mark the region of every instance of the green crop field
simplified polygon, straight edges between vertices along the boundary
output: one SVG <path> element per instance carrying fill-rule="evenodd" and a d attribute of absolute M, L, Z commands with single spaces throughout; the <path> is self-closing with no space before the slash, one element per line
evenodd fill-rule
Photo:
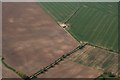
<path fill-rule="evenodd" d="M 112 2 L 100 2 L 102 3 L 96 2 L 90 2 L 92 3 L 86 2 L 87 3 L 83 2 L 76 3 L 74 2 L 66 2 L 62 3 L 53 2 L 49 3 L 39 3 L 43 8 L 44 9 L 58 22 L 63 22 L 61 23 L 69 24 L 69 26 L 65 29 L 78 41 L 88 42 L 90 44 L 114 51 L 118 52 L 118 3 Z"/>

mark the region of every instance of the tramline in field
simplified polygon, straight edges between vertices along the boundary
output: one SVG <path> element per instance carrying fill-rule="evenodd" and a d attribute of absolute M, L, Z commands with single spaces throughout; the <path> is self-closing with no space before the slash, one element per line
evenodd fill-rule
<path fill-rule="evenodd" d="M 118 3 L 113 2 L 111 3 L 107 2 L 103 2 L 99 3 L 98 2 L 88 3 L 81 2 L 79 3 L 71 2 L 57 3 L 54 2 L 50 3 L 40 3 L 41 6 L 50 14 L 54 17 L 57 22 L 61 22 L 67 24 L 69 24 L 69 27 L 65 29 L 76 39 L 76 40 L 80 42 L 80 41 L 87 42 L 90 44 L 106 49 L 113 51 L 118 52 Z"/>

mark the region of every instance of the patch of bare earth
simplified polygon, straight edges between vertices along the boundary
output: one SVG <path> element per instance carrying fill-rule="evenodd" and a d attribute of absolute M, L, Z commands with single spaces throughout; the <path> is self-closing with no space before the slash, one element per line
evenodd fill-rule
<path fill-rule="evenodd" d="M 69 36 L 63 29 L 59 27 L 53 19 L 36 3 L 22 3 L 18 2 L 20 3 L 3 3 L 3 39 L 3 55 L 5 59 L 6 63 L 7 63 L 12 66 L 16 69 L 25 73 L 28 75 L 30 75 L 34 73 L 43 67 L 48 65 L 48 64 L 52 62 L 60 56 L 65 53 L 75 48 L 78 44 L 78 43 Z M 51 69 L 50 74 L 48 74 L 42 77 L 59 77 L 63 76 L 60 74 L 64 74 L 63 78 L 64 77 L 77 77 L 75 78 L 82 77 L 97 77 L 99 72 L 98 70 L 94 70 L 88 67 L 83 66 L 70 61 L 68 62 L 64 62 L 59 65 L 55 68 Z M 3 78 L 14 78 L 18 77 L 18 76 L 8 69 L 3 66 Z M 92 73 L 93 75 L 90 74 Z"/>

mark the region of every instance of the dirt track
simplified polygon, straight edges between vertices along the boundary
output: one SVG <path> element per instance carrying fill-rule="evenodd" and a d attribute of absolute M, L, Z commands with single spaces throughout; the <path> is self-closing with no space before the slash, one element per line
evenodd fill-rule
<path fill-rule="evenodd" d="M 43 67 L 47 65 L 56 59 L 61 55 L 71 50 L 77 46 L 78 44 L 75 40 L 70 37 L 63 29 L 59 27 L 53 19 L 45 12 L 43 10 L 37 3 L 3 3 L 3 56 L 5 57 L 5 61 L 12 66 L 18 70 L 22 71 L 28 75 L 30 75 L 37 71 Z M 61 77 L 64 75 L 64 77 L 89 77 L 96 77 L 98 76 L 100 72 L 96 70 L 93 71 L 93 69 L 71 62 L 67 61 L 69 62 L 63 62 L 61 66 L 57 66 L 60 68 L 55 68 L 54 72 L 52 73 L 50 72 L 49 74 L 40 76 L 38 77 Z M 4 77 L 12 78 L 17 77 L 13 72 L 7 69 L 3 66 L 3 77 L 6 78 Z M 72 72 L 71 73 L 66 70 L 71 69 Z M 83 74 L 81 73 L 80 72 L 80 71 L 84 72 Z M 88 70 L 90 72 L 87 74 Z M 56 76 L 52 76 L 55 74 L 56 74 Z M 93 73 L 92 74 L 92 75 L 89 74 Z M 64 74 L 63 75 L 59 75 L 62 74 Z M 61 67 L 61 71 L 60 69 Z M 58 76 L 57 74 L 58 72 Z"/>

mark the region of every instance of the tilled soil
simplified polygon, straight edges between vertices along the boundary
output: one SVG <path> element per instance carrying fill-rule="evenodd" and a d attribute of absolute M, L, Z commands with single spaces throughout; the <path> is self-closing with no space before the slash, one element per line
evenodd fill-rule
<path fill-rule="evenodd" d="M 2 22 L 3 26 L 2 30 L 3 32 L 3 36 L 2 41 L 3 39 L 3 46 L 2 44 L 3 50 L 3 55 L 5 59 L 6 63 L 10 65 L 16 69 L 23 72 L 28 75 L 31 75 L 43 67 L 46 66 L 52 62 L 60 56 L 67 52 L 71 51 L 73 49 L 78 46 L 78 42 L 77 42 L 60 27 L 57 24 L 38 4 L 37 3 L 29 2 L 22 3 L 22 2 L 17 3 L 13 2 L 15 3 L 3 3 L 3 17 Z M 54 69 L 54 68 L 49 72 L 43 75 L 39 76 L 40 78 L 42 77 L 46 78 L 47 77 L 69 77 L 77 78 L 88 77 L 96 77 L 99 75 L 100 71 L 91 69 L 91 68 L 80 65 L 73 62 L 67 61 L 69 62 L 64 62 L 59 65 Z M 18 77 L 18 76 L 8 69 L 3 66 L 3 78 L 14 78 Z"/>

